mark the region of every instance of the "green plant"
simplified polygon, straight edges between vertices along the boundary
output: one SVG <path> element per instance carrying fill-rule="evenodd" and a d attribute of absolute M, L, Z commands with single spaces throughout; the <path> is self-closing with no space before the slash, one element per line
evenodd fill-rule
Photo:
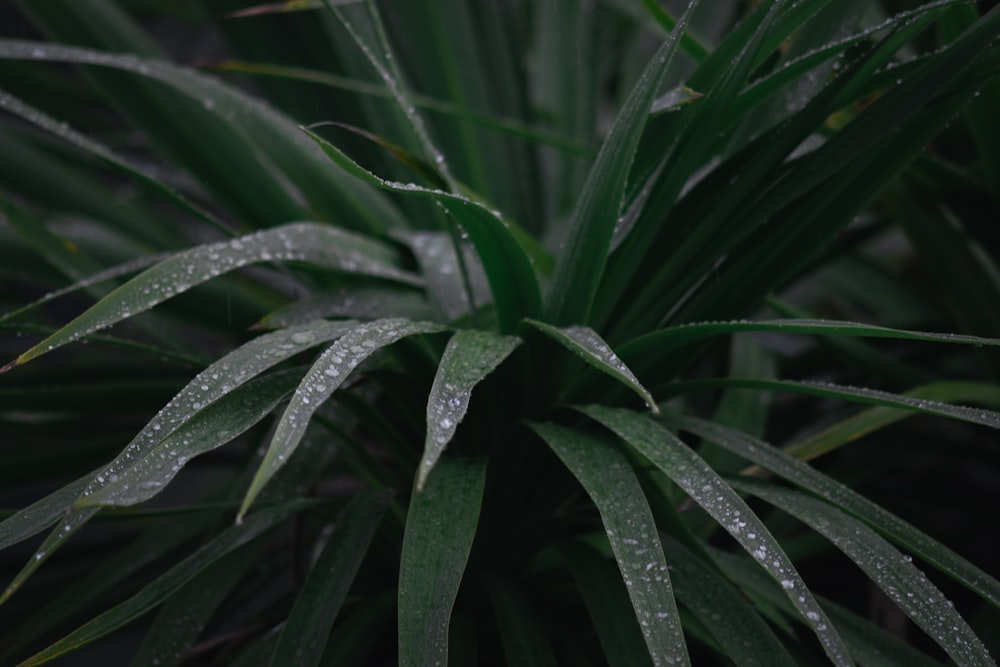
<path fill-rule="evenodd" d="M 2 596 L 3 659 L 35 666 L 119 633 L 136 664 L 333 665 L 382 664 L 818 664 L 995 664 L 1000 581 L 892 513 L 900 478 L 919 525 L 939 534 L 969 508 L 935 467 L 940 460 L 981 466 L 977 474 L 996 483 L 997 374 L 998 246 L 986 211 L 1000 193 L 999 137 L 989 116 L 998 89 L 1000 12 L 950 0 L 896 9 L 857 0 L 692 3 L 676 18 L 655 2 L 291 2 L 249 9 L 244 2 L 18 1 L 17 9 L 46 39 L 0 39 L 1 267 L 7 313 L 0 321 L 20 355 L 3 369 L 4 484 L 17 506 L 0 524 L 3 565 L 14 578 Z M 198 60 L 215 75 L 171 63 L 155 35 L 178 23 L 211 46 Z M 866 575 L 896 606 L 889 620 L 910 622 L 926 634 L 889 633 L 853 594 Z M 921 280 L 935 287 L 936 302 L 913 296 Z M 242 59 L 220 58 L 219 36 Z M 41 336 L 25 352 L 16 335 Z M 965 448 L 941 454 L 942 437 Z"/>

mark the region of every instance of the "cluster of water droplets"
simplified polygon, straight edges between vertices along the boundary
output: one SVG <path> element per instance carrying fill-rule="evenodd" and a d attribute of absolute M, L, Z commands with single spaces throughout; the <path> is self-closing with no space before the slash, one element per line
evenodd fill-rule
<path fill-rule="evenodd" d="M 658 409 L 652 396 L 642 385 L 634 374 L 600 336 L 592 328 L 575 325 L 558 329 L 575 344 L 570 348 L 589 363 L 601 370 L 617 377 L 642 397 L 646 404 L 654 413 L 658 413 Z"/>
<path fill-rule="evenodd" d="M 521 339 L 511 336 L 501 336 L 492 332 L 468 330 L 456 334 L 449 343 L 444 354 L 428 400 L 426 416 L 427 424 L 427 434 L 418 485 L 422 487 L 422 482 L 450 441 L 467 411 L 473 388 L 490 373 L 520 345 Z"/>
<path fill-rule="evenodd" d="M 247 343 L 206 368 L 190 382 L 140 431 L 119 456 L 101 470 L 86 487 L 80 499 L 86 503 L 88 498 L 101 504 L 130 505 L 148 499 L 171 480 L 192 457 L 228 441 L 230 434 L 220 430 L 214 431 L 213 437 L 205 440 L 189 438 L 178 441 L 170 437 L 192 419 L 199 411 L 223 397 L 269 368 L 315 344 L 341 336 L 353 323 L 320 321 L 263 335 Z"/>
<path fill-rule="evenodd" d="M 388 318 L 356 325 L 324 351 L 306 374 L 281 418 L 257 476 L 255 486 L 259 489 L 262 484 L 281 468 L 298 446 L 314 413 L 364 360 L 380 349 L 402 338 L 416 334 L 437 332 L 443 329 L 440 325 L 424 322 L 415 322 L 399 318 Z"/>

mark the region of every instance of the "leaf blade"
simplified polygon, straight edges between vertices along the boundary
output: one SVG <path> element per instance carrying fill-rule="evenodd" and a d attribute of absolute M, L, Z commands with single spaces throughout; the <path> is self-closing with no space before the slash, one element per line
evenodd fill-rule
<path fill-rule="evenodd" d="M 452 438 L 459 424 L 467 412 L 472 390 L 501 364 L 522 342 L 520 338 L 473 330 L 464 330 L 455 334 L 449 341 L 441 360 L 427 401 L 426 416 L 427 429 L 423 453 L 417 474 L 416 487 L 418 492 L 422 491 L 427 478 Z"/>
<path fill-rule="evenodd" d="M 446 329 L 441 325 L 424 322 L 414 322 L 402 319 L 387 318 L 357 325 L 323 352 L 305 375 L 280 420 L 263 459 L 246 492 L 236 521 L 242 519 L 267 482 L 284 464 L 295 450 L 304 435 L 312 415 L 319 407 L 340 385 L 354 369 L 372 354 L 402 338 L 423 333 L 436 333 Z"/>
<path fill-rule="evenodd" d="M 580 411 L 607 427 L 647 458 L 682 488 L 689 496 L 712 516 L 757 562 L 773 578 L 781 583 L 784 593 L 813 630 L 831 661 L 839 665 L 853 665 L 847 649 L 788 557 L 763 523 L 732 488 L 699 457 L 669 431 L 648 419 L 630 411 L 590 405 Z"/>
<path fill-rule="evenodd" d="M 439 462 L 424 491 L 413 495 L 404 533 L 400 568 L 398 598 L 399 620 L 399 664 L 405 667 L 447 663 L 450 617 L 476 531 L 486 478 L 485 461 L 444 459 Z"/>
<path fill-rule="evenodd" d="M 651 511 L 633 470 L 624 456 L 606 443 L 583 431 L 575 430 L 549 423 L 534 423 L 529 426 L 541 437 L 580 482 L 600 512 L 602 521 L 628 592 L 650 656 L 655 664 L 690 664 L 665 559 Z"/>

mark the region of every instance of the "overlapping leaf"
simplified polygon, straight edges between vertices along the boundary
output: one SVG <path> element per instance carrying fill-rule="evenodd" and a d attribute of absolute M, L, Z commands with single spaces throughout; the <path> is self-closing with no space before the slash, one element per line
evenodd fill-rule
<path fill-rule="evenodd" d="M 283 414 L 262 462 L 246 493 L 238 517 L 244 516 L 269 479 L 283 466 L 298 446 L 314 413 L 333 393 L 358 365 L 382 348 L 402 338 L 423 333 L 435 333 L 445 330 L 441 325 L 398 319 L 382 319 L 355 326 L 320 355 L 303 378 Z"/>
<path fill-rule="evenodd" d="M 399 647 L 398 663 L 403 667 L 433 664 L 447 664 L 450 622 L 453 608 L 476 531 L 486 478 L 486 466 L 484 461 L 443 459 L 435 468 L 423 492 L 412 497 L 404 534 L 399 575 L 398 603 L 399 617 L 398 629 Z"/>
<path fill-rule="evenodd" d="M 502 363 L 521 343 L 520 338 L 473 330 L 464 330 L 455 334 L 450 340 L 442 358 L 427 403 L 427 430 L 422 458 L 417 473 L 416 486 L 418 491 L 422 490 L 430 473 L 450 441 L 467 411 L 473 388 Z"/>
<path fill-rule="evenodd" d="M 570 429 L 553 424 L 531 424 L 532 428 L 552 449 L 580 482 L 600 512 L 603 524 L 626 586 L 650 656 L 655 664 L 690 664 L 679 617 L 670 584 L 670 578 L 655 524 L 646 499 L 627 459 L 611 445 L 584 431 Z"/>
<path fill-rule="evenodd" d="M 581 411 L 609 428 L 666 474 L 723 527 L 782 587 L 787 597 L 814 631 L 831 661 L 839 665 L 852 665 L 849 654 L 841 639 L 831 626 L 824 612 L 788 557 L 766 527 L 737 493 L 690 449 L 667 430 L 642 416 L 625 410 L 591 406 Z"/>
<path fill-rule="evenodd" d="M 58 331 L 21 355 L 3 370 L 24 363 L 86 335 L 131 317 L 212 278 L 253 263 L 279 261 L 305 261 L 321 267 L 387 278 L 410 284 L 420 284 L 418 278 L 397 268 L 394 250 L 370 239 L 331 227 L 313 223 L 294 223 L 231 240 L 197 247 L 176 254 L 130 280 Z"/>

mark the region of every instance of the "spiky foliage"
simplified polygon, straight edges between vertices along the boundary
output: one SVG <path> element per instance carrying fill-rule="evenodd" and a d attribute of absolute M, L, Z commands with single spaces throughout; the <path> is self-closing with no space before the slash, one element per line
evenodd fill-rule
<path fill-rule="evenodd" d="M 0 606 L 3 661 L 36 666 L 72 651 L 89 664 L 373 665 L 398 664 L 839 665 L 993 664 L 1000 600 L 991 527 L 967 523 L 976 504 L 998 501 L 996 356 L 1000 287 L 995 219 L 1000 191 L 1000 135 L 997 130 L 1000 13 L 959 1 L 884 3 L 856 0 L 693 1 L 675 14 L 654 0 L 318 2 L 19 0 L 6 9 L 0 49 L 0 243 L 7 372 L 0 381 L 5 517 L 0 526 L 3 566 L 12 579 Z"/>

